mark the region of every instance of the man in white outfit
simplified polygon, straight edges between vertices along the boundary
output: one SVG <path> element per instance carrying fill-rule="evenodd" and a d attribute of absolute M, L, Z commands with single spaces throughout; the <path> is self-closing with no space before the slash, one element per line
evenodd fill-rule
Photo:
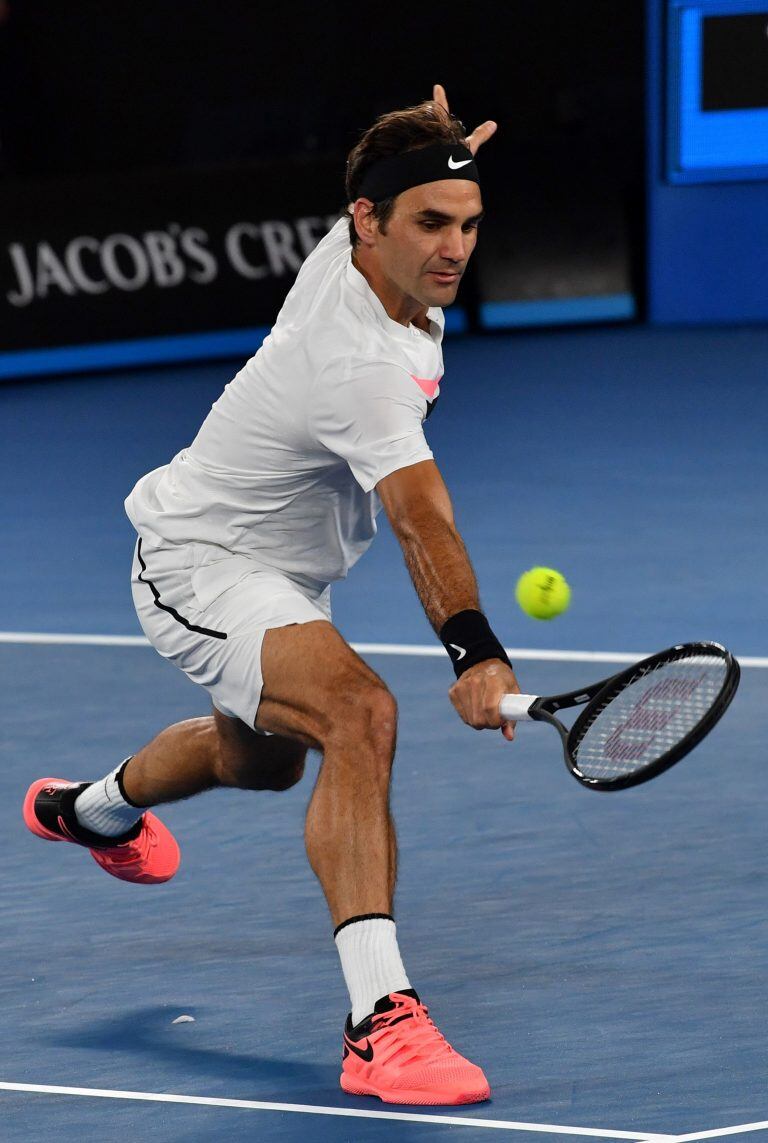
<path fill-rule="evenodd" d="M 481 612 L 476 579 L 452 514 L 451 501 L 422 431 L 442 379 L 443 306 L 452 303 L 476 240 L 482 209 L 475 153 L 497 128 L 487 121 L 467 138 L 438 84 L 431 102 L 380 117 L 350 153 L 347 169 L 348 211 L 303 264 L 271 333 L 215 403 L 191 446 L 139 481 L 125 503 L 139 536 L 131 583 L 142 627 L 157 650 L 210 693 L 213 714 L 172 725 L 99 782 L 43 778 L 32 784 L 24 804 L 25 822 L 40 837 L 85 845 L 103 869 L 125 880 L 155 883 L 173 877 L 180 859 L 175 839 L 148 808 L 218 786 L 283 790 L 300 780 L 308 747 L 322 752 L 323 760 L 306 819 L 306 851 L 328 902 L 352 1006 L 344 1033 L 341 1085 L 346 1091 L 400 1103 L 465 1103 L 489 1098 L 484 1072 L 449 1047 L 408 980 L 398 949 L 392 905 L 396 873 L 396 840 L 388 802 L 396 733 L 396 703 L 382 680 L 348 645 L 331 623 L 330 583 L 345 576 L 376 534 L 375 514 L 384 505 L 424 610 L 455 664 L 451 703 L 466 724 L 514 735 L 514 726 L 499 719 L 500 696 L 519 689 L 504 650 Z"/>

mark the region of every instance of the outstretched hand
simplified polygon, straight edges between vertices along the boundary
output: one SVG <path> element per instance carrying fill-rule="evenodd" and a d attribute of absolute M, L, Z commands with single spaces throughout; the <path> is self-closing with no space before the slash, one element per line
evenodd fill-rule
<path fill-rule="evenodd" d="M 465 141 L 468 148 L 474 156 L 482 145 L 490 139 L 497 130 L 497 125 L 494 121 L 488 120 L 475 128 Z M 436 83 L 433 88 L 433 100 L 441 106 L 445 111 L 449 112 L 447 97 L 444 87 Z"/>
<path fill-rule="evenodd" d="M 449 690 L 449 697 L 456 711 L 465 723 L 475 729 L 501 729 L 504 737 L 509 741 L 514 740 L 515 722 L 500 719 L 500 701 L 504 694 L 521 692 L 512 668 L 505 662 L 493 658 L 474 665 L 465 671 Z"/>

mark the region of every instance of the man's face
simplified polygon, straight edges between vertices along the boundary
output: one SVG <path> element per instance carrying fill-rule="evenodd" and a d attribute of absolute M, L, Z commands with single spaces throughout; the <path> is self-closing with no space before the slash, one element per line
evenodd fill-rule
<path fill-rule="evenodd" d="M 384 232 L 378 230 L 375 244 L 380 267 L 385 276 L 399 291 L 423 305 L 441 307 L 451 304 L 455 300 L 461 278 L 477 240 L 477 228 L 483 213 L 479 188 L 476 182 L 456 179 L 429 183 L 409 189 L 398 196 Z"/>

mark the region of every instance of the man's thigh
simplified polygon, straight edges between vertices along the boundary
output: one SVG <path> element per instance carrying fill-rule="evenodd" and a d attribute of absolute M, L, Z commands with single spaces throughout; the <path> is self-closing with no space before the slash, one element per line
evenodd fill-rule
<path fill-rule="evenodd" d="M 388 703 L 392 701 L 384 683 L 368 664 L 354 651 L 329 621 L 319 621 L 271 629 L 265 633 L 261 649 L 262 691 L 255 724 L 257 729 L 297 740 L 321 750 L 334 725 L 352 723 L 361 717 L 361 708 L 368 708 L 378 696 L 385 696 Z"/>
<path fill-rule="evenodd" d="M 168 546 L 139 541 L 134 559 L 132 586 L 135 607 L 144 632 L 156 650 L 207 691 L 216 709 L 253 729 L 262 689 L 261 653 L 263 637 L 268 630 L 329 619 L 330 612 L 327 591 L 308 592 L 279 573 L 263 569 L 241 556 L 224 557 L 206 564 L 206 552 L 198 552 L 204 545 Z"/>

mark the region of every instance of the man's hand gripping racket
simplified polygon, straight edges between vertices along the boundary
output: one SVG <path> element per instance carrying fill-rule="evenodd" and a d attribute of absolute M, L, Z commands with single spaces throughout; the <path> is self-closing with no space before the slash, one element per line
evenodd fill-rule
<path fill-rule="evenodd" d="M 551 723 L 561 734 L 567 768 L 579 782 L 594 790 L 611 791 L 635 786 L 663 772 L 693 749 L 721 718 L 736 692 L 740 675 L 738 662 L 723 646 L 712 642 L 680 644 L 651 656 L 610 677 L 582 689 L 555 696 L 543 697 L 519 694 L 504 694 L 498 708 L 502 720 L 533 720 Z M 558 710 L 584 707 L 569 731 L 555 715 Z"/>

